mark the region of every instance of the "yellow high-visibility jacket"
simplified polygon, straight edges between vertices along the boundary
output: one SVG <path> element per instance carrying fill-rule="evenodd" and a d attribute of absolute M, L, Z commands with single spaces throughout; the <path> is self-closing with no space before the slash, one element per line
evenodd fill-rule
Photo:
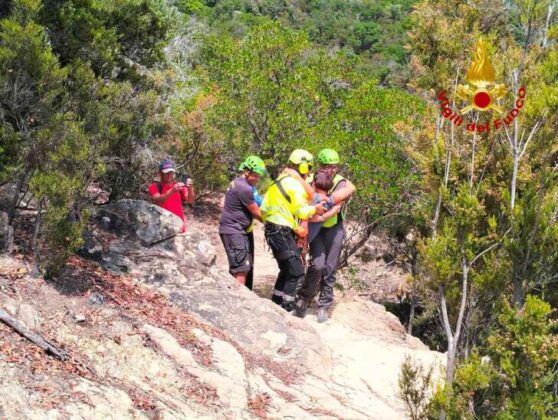
<path fill-rule="evenodd" d="M 260 208 L 262 216 L 264 222 L 268 222 L 289 227 L 294 230 L 298 224 L 298 219 L 305 220 L 315 214 L 315 210 L 314 206 L 310 205 L 304 187 L 295 179 L 284 172 L 277 178 L 278 182 L 274 182 L 265 195 L 263 202 Z M 290 201 L 286 198 L 277 185 L 279 181 Z"/>

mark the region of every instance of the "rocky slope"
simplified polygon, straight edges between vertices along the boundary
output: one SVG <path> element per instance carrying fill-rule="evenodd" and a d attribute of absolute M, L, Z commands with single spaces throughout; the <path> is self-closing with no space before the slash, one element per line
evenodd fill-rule
<path fill-rule="evenodd" d="M 287 314 L 271 302 L 236 284 L 221 264 L 215 263 L 220 244 L 212 243 L 204 233 L 192 227 L 186 235 L 172 236 L 177 229 L 175 221 L 156 208 L 141 202 L 127 201 L 104 209 L 97 216 L 97 226 L 91 230 L 81 256 L 72 258 L 64 274 L 55 283 L 29 277 L 26 259 L 2 258 L 0 262 L 0 307 L 24 322 L 29 328 L 62 347 L 69 353 L 70 359 L 64 363 L 47 355 L 5 325 L 0 324 L 0 418 L 297 418 L 394 419 L 405 418 L 405 410 L 397 395 L 397 378 L 401 362 L 407 353 L 426 365 L 441 364 L 443 355 L 429 350 L 417 340 L 407 335 L 396 318 L 374 303 L 357 298 L 341 299 L 327 324 L 317 324 L 311 315 L 302 320 Z"/>

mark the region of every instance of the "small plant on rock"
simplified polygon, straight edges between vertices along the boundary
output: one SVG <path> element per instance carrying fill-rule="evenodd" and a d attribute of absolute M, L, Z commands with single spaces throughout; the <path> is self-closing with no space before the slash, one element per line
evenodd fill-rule
<path fill-rule="evenodd" d="M 409 416 L 414 420 L 423 419 L 426 417 L 429 408 L 430 392 L 433 381 L 433 366 L 427 369 L 422 365 L 413 360 L 408 354 L 401 366 L 398 383 L 399 387 L 399 394 L 405 403 Z"/>

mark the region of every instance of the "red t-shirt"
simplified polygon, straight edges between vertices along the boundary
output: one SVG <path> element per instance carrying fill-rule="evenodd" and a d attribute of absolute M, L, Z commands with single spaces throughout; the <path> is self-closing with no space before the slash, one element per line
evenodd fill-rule
<path fill-rule="evenodd" d="M 158 205 L 167 210 L 171 212 L 181 218 L 184 222 L 182 227 L 181 232 L 186 232 L 185 217 L 182 205 L 182 200 L 186 200 L 188 196 L 188 192 L 187 188 L 183 188 L 178 192 L 176 192 L 170 195 L 167 200 L 163 202 L 158 204 Z M 149 195 L 154 196 L 157 194 L 164 194 L 173 187 L 174 184 L 161 184 L 161 193 L 158 189 L 157 183 L 152 183 L 149 188 Z"/>

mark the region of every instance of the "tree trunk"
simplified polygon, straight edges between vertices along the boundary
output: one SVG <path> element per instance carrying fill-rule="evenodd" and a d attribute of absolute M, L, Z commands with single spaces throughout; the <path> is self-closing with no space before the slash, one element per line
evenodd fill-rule
<path fill-rule="evenodd" d="M 45 201 L 41 200 L 38 205 L 38 210 L 36 219 L 35 223 L 34 232 L 32 243 L 33 257 L 34 261 L 33 265 L 32 276 L 36 277 L 40 276 L 41 254 L 40 256 L 39 236 L 42 220 L 42 210 Z"/>
<path fill-rule="evenodd" d="M 416 301 L 414 297 L 411 298 L 411 303 L 409 317 L 408 325 L 407 329 L 407 333 L 410 335 L 412 335 L 413 327 L 413 322 L 415 313 Z"/>
<path fill-rule="evenodd" d="M 44 339 L 40 336 L 30 331 L 21 324 L 15 319 L 11 317 L 8 313 L 1 309 L 0 310 L 0 320 L 12 328 L 20 334 L 44 350 L 48 353 L 54 356 L 63 361 L 67 360 L 68 354 L 63 350 Z"/>
<path fill-rule="evenodd" d="M 6 233 L 4 247 L 5 252 L 9 255 L 13 254 L 14 246 L 14 228 L 13 226 L 8 224 L 6 227 Z"/>
<path fill-rule="evenodd" d="M 29 166 L 26 166 L 23 172 L 21 173 L 16 186 L 16 191 L 11 201 L 7 212 L 8 214 L 8 225 L 13 226 L 13 220 L 15 216 L 17 205 L 19 200 L 20 192 L 30 171 Z"/>
<path fill-rule="evenodd" d="M 456 347 L 455 342 L 451 341 L 453 342 L 448 346 L 447 357 L 446 379 L 446 383 L 447 389 L 451 390 L 453 383 L 455 371 L 456 351 Z"/>
<path fill-rule="evenodd" d="M 515 206 L 515 201 L 517 185 L 517 179 L 519 164 L 519 158 L 520 160 L 519 151 L 515 148 L 514 148 L 512 157 L 513 161 L 512 178 L 510 188 L 510 196 L 511 198 L 510 203 L 510 207 L 512 211 Z"/>
<path fill-rule="evenodd" d="M 19 200 L 20 192 L 30 171 L 30 167 L 31 166 L 27 165 L 22 173 L 21 173 L 16 186 L 16 190 L 14 196 L 11 201 L 7 212 L 8 218 L 7 228 L 6 234 L 6 238 L 4 246 L 6 253 L 10 254 L 13 252 L 14 244 L 14 231 L 13 222 L 15 217 L 17 205 Z"/>

